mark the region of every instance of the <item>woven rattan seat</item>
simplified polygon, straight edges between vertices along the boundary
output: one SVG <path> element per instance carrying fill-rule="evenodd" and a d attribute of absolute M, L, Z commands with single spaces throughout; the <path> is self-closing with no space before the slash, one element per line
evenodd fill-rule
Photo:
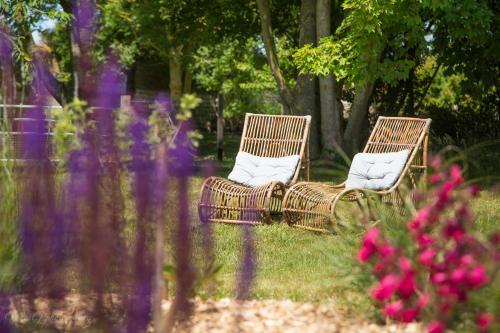
<path fill-rule="evenodd" d="M 300 155 L 300 160 L 294 175 L 289 184 L 285 184 L 278 182 L 273 182 L 257 187 L 247 187 L 223 178 L 213 177 L 206 179 L 202 186 L 199 203 L 199 213 L 201 221 L 249 224 L 258 224 L 271 221 L 272 215 L 280 214 L 283 197 L 287 188 L 295 183 L 299 179 L 308 180 L 309 170 L 308 144 L 309 128 L 310 124 L 309 117 L 299 116 L 283 116 L 252 114 L 246 114 L 244 127 L 240 145 L 240 151 L 263 157 L 281 157 L 293 155 Z"/>
<path fill-rule="evenodd" d="M 363 152 L 368 153 L 377 153 L 396 152 L 406 149 L 410 149 L 410 155 L 396 183 L 389 189 L 378 191 L 373 191 L 357 189 L 345 189 L 345 182 L 337 185 L 329 185 L 311 182 L 300 182 L 292 186 L 285 195 L 283 205 L 284 217 L 291 226 L 321 232 L 328 231 L 339 218 L 336 209 L 339 201 L 358 201 L 370 193 L 378 196 L 385 202 L 398 206 L 403 205 L 403 198 L 399 190 L 404 179 L 408 178 L 412 187 L 417 187 L 416 175 L 426 175 L 427 165 L 427 155 L 428 137 L 431 120 L 426 119 L 395 117 L 379 117 Z"/>

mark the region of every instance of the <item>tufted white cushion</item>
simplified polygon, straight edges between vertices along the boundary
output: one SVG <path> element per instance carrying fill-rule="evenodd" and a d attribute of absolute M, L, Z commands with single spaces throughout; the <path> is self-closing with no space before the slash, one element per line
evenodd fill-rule
<path fill-rule="evenodd" d="M 229 175 L 228 179 L 244 185 L 254 187 L 263 185 L 273 181 L 279 181 L 287 184 L 290 182 L 294 175 L 300 158 L 299 155 L 294 155 L 277 158 L 263 157 L 256 156 L 245 152 L 239 152 L 236 158 L 235 164 L 233 169 Z"/>
<path fill-rule="evenodd" d="M 358 188 L 374 190 L 388 189 L 396 182 L 400 175 L 410 154 L 410 150 L 402 150 L 404 151 L 389 153 L 359 153 L 354 156 L 349 172 L 346 184 L 346 189 L 354 188 Z"/>

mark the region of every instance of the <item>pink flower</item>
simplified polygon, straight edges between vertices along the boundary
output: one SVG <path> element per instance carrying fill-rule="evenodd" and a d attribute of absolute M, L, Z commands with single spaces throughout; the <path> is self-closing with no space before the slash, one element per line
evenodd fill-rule
<path fill-rule="evenodd" d="M 445 254 L 445 262 L 448 264 L 452 262 L 454 262 L 458 260 L 459 258 L 459 253 L 457 248 L 455 248 L 449 251 Z"/>
<path fill-rule="evenodd" d="M 386 316 L 394 318 L 396 316 L 403 310 L 404 306 L 403 301 L 401 300 L 398 300 L 396 301 L 386 304 L 383 311 Z"/>
<path fill-rule="evenodd" d="M 427 245 L 433 244 L 435 241 L 433 237 L 427 234 L 421 234 L 417 236 L 417 239 L 419 247 L 423 247 Z"/>
<path fill-rule="evenodd" d="M 460 258 L 460 263 L 464 265 L 470 265 L 474 263 L 475 262 L 474 258 L 472 254 L 466 254 Z"/>
<path fill-rule="evenodd" d="M 384 258 L 392 257 L 395 253 L 396 251 L 394 247 L 387 242 L 380 246 L 380 247 L 378 251 L 380 255 Z"/>
<path fill-rule="evenodd" d="M 407 272 L 400 281 L 398 288 L 398 295 L 399 295 L 404 299 L 408 298 L 409 297 L 414 294 L 415 290 L 415 280 L 413 272 Z"/>
<path fill-rule="evenodd" d="M 422 221 L 416 218 L 414 218 L 408 222 L 407 227 L 412 233 L 417 233 L 422 227 Z"/>
<path fill-rule="evenodd" d="M 425 207 L 421 209 L 417 212 L 417 213 L 413 220 L 410 221 L 407 226 L 410 231 L 416 231 L 421 228 L 427 224 L 430 218 L 431 212 L 429 208 Z"/>
<path fill-rule="evenodd" d="M 374 275 L 378 275 L 383 272 L 386 267 L 386 263 L 382 260 L 381 260 L 374 265 L 373 270 Z"/>
<path fill-rule="evenodd" d="M 471 211 L 467 204 L 462 204 L 458 210 L 457 211 L 457 215 L 461 220 L 470 221 L 472 220 L 473 216 Z"/>
<path fill-rule="evenodd" d="M 402 271 L 406 273 L 412 270 L 412 266 L 410 260 L 406 257 L 403 256 L 399 258 L 399 265 Z"/>
<path fill-rule="evenodd" d="M 433 321 L 429 323 L 427 332 L 430 333 L 440 333 L 444 332 L 445 327 L 443 323 L 437 321 Z"/>
<path fill-rule="evenodd" d="M 369 244 L 374 246 L 380 234 L 380 229 L 376 227 L 371 227 L 365 234 L 363 240 L 363 245 L 367 245 Z"/>
<path fill-rule="evenodd" d="M 480 331 L 485 331 L 489 328 L 493 321 L 493 316 L 489 313 L 480 313 L 476 318 L 476 324 L 478 327 Z"/>
<path fill-rule="evenodd" d="M 358 253 L 358 257 L 359 261 L 363 263 L 370 259 L 377 249 L 376 244 L 378 238 L 380 234 L 380 229 L 376 227 L 371 227 L 365 234 L 362 243 L 362 247 Z"/>
<path fill-rule="evenodd" d="M 465 302 L 467 299 L 467 294 L 465 290 L 463 289 L 454 287 L 452 290 L 455 294 L 460 302 Z"/>
<path fill-rule="evenodd" d="M 430 160 L 430 164 L 433 169 L 439 169 L 441 167 L 442 163 L 442 158 L 439 156 L 435 156 Z"/>
<path fill-rule="evenodd" d="M 452 271 L 450 275 L 450 279 L 453 283 L 457 283 L 457 284 L 462 282 L 465 281 L 467 274 L 467 270 L 464 268 L 460 267 Z"/>
<path fill-rule="evenodd" d="M 452 305 L 449 301 L 448 301 L 440 305 L 440 310 L 443 315 L 448 315 L 451 309 Z"/>
<path fill-rule="evenodd" d="M 470 193 L 472 197 L 476 197 L 478 196 L 480 192 L 480 188 L 479 186 L 474 184 L 475 185 L 472 185 L 468 188 Z"/>
<path fill-rule="evenodd" d="M 408 323 L 414 321 L 420 312 L 421 311 L 417 308 L 409 308 L 411 309 L 406 309 L 402 311 L 401 316 L 401 321 L 405 323 Z"/>
<path fill-rule="evenodd" d="M 436 250 L 434 248 L 430 247 L 428 247 L 422 252 L 420 254 L 418 258 L 418 262 L 423 265 L 429 267 L 432 265 L 433 261 L 434 258 L 436 254 Z"/>
<path fill-rule="evenodd" d="M 429 302 L 429 295 L 427 293 L 424 293 L 420 294 L 418 299 L 417 302 L 417 306 L 421 309 L 425 307 Z"/>
<path fill-rule="evenodd" d="M 437 197 L 438 201 L 436 203 L 436 208 L 440 210 L 441 210 L 450 202 L 451 198 L 451 193 L 454 188 L 454 183 L 450 181 L 446 181 L 438 191 L 437 193 Z"/>
<path fill-rule="evenodd" d="M 379 301 L 383 301 L 389 298 L 393 295 L 396 290 L 398 286 L 398 278 L 393 274 L 387 274 L 380 282 L 371 292 L 371 296 L 375 299 Z"/>
<path fill-rule="evenodd" d="M 455 164 L 450 167 L 450 175 L 452 180 L 455 185 L 459 185 L 463 183 L 463 179 L 460 167 L 457 165 Z"/>
<path fill-rule="evenodd" d="M 449 284 L 441 284 L 437 289 L 437 293 L 442 296 L 447 297 L 454 294 L 454 292 Z"/>
<path fill-rule="evenodd" d="M 460 242 L 465 234 L 465 230 L 463 228 L 459 223 L 455 221 L 452 221 L 448 223 L 447 224 L 443 230 L 443 233 L 445 237 L 453 239 L 458 243 Z"/>
<path fill-rule="evenodd" d="M 429 178 L 429 182 L 432 184 L 436 184 L 442 181 L 443 177 L 442 173 L 434 173 L 436 174 L 432 174 Z"/>
<path fill-rule="evenodd" d="M 438 272 L 431 275 L 431 281 L 436 284 L 439 284 L 445 282 L 447 279 L 447 274 L 442 272 Z"/>
<path fill-rule="evenodd" d="M 369 260 L 376 251 L 376 249 L 373 245 L 367 244 L 365 245 L 363 245 L 358 253 L 358 259 L 360 262 L 364 263 Z"/>
<path fill-rule="evenodd" d="M 473 288 L 477 288 L 482 286 L 487 283 L 489 279 L 487 275 L 485 267 L 482 265 L 478 265 L 470 271 L 467 277 L 467 281 L 469 285 Z"/>

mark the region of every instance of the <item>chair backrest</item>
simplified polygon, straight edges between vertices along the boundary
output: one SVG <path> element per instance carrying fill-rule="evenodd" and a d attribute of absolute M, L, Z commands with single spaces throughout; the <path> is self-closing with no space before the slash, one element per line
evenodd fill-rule
<path fill-rule="evenodd" d="M 409 168 L 421 170 L 424 174 L 427 172 L 427 160 L 428 138 L 431 119 L 426 119 L 402 117 L 384 117 L 380 116 L 370 136 L 363 152 L 370 153 L 376 153 L 395 152 L 407 149 L 410 150 L 410 155 L 402 172 L 399 179 L 394 186 L 397 186 L 408 171 Z"/>
<path fill-rule="evenodd" d="M 294 155 L 300 155 L 300 160 L 299 165 L 292 180 L 291 179 L 290 185 L 296 182 L 299 177 L 305 180 L 309 180 L 309 138 L 310 116 L 292 116 L 272 115 L 256 114 L 246 113 L 245 120 L 240 146 L 240 151 L 263 157 L 280 157 Z"/>

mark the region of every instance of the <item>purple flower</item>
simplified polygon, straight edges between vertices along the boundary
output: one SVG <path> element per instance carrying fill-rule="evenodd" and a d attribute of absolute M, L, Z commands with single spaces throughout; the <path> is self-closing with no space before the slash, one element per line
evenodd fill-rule
<path fill-rule="evenodd" d="M 248 298 L 250 294 L 250 290 L 252 281 L 253 280 L 256 268 L 255 257 L 255 249 L 251 227 L 252 226 L 245 225 L 243 228 L 243 255 L 241 263 L 238 283 L 237 292 L 236 298 L 240 300 L 244 300 Z"/>

